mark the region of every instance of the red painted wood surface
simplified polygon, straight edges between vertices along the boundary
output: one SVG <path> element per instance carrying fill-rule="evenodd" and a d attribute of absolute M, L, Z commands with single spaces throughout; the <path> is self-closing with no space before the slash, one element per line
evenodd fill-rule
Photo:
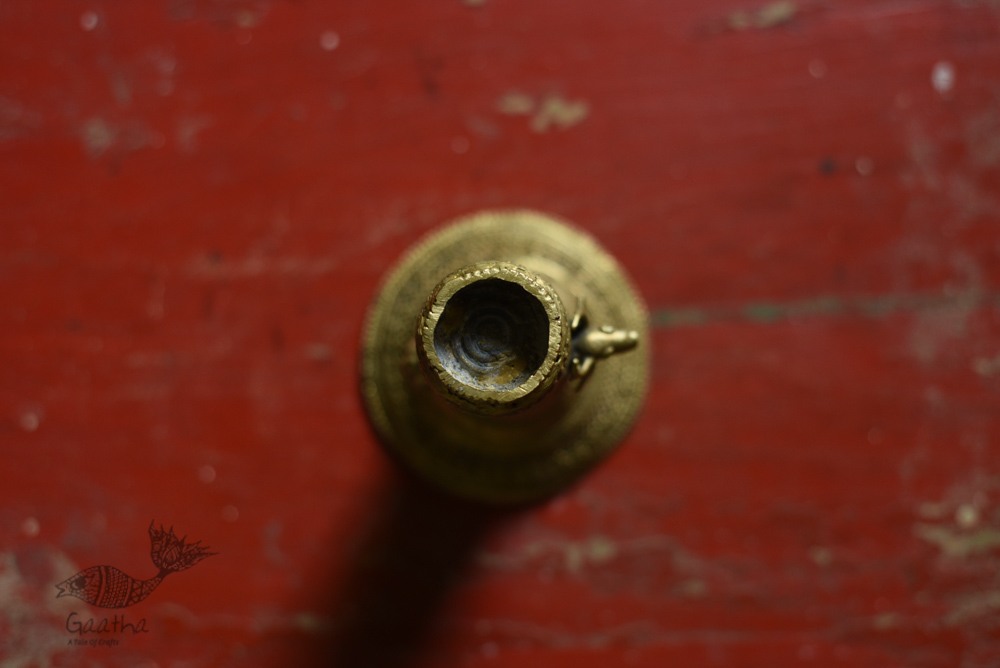
<path fill-rule="evenodd" d="M 207 0 L 55 2 L 0 3 L 0 442 L 0 661 L 1 665 L 674 666 L 730 665 L 995 666 L 1000 664 L 1000 11 L 991 0 L 592 2 L 506 0 L 406 2 Z M 362 317 L 380 278 L 410 243 L 455 215 L 511 205 L 565 216 L 598 237 L 625 264 L 654 312 L 653 387 L 644 415 L 621 450 L 581 484 L 541 507 L 504 515 L 444 499 L 393 469 L 368 429 L 357 392 L 357 351 Z M 114 617 L 73 598 L 55 598 L 55 584 L 88 566 L 107 563 L 142 578 L 153 576 L 146 529 L 152 518 L 204 542 L 220 554 L 166 580 L 149 598 L 124 613 L 148 633 L 72 634 L 65 620 Z M 73 639 L 118 641 L 117 646 L 75 646 Z"/>

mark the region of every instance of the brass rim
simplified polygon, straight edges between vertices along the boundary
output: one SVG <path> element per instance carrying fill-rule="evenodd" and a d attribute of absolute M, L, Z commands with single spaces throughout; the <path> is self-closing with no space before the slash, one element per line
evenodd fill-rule
<path fill-rule="evenodd" d="M 569 354 L 569 328 L 563 305 L 556 292 L 540 278 L 520 266 L 504 262 L 481 262 L 461 269 L 445 277 L 436 287 L 425 305 L 418 322 L 416 346 L 418 354 L 443 394 L 460 406 L 485 413 L 500 414 L 522 409 L 538 401 L 563 373 Z M 461 333 L 470 329 L 480 334 L 485 329 L 498 332 L 496 350 L 484 350 Z M 469 296 L 469 305 L 456 303 L 476 289 L 489 292 L 496 302 L 498 293 L 506 302 L 485 311 L 482 295 Z M 455 318 L 462 320 L 445 335 L 441 332 Z M 449 318 L 456 311 L 462 312 Z"/>

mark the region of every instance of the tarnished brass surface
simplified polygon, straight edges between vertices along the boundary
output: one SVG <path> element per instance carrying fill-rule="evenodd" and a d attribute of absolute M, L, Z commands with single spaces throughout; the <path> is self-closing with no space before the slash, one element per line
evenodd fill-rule
<path fill-rule="evenodd" d="M 511 504 L 538 500 L 566 486 L 613 449 L 633 423 L 646 393 L 649 353 L 648 314 L 619 266 L 591 237 L 548 216 L 531 211 L 513 210 L 481 213 L 459 219 L 412 248 L 386 279 L 369 313 L 363 341 L 362 392 L 371 419 L 386 447 L 415 472 L 457 495 L 492 503 Z"/>
<path fill-rule="evenodd" d="M 475 263 L 449 275 L 437 286 L 423 308 L 418 323 L 416 349 L 433 386 L 444 396 L 465 409 L 491 415 L 510 413 L 538 402 L 564 373 L 570 354 L 570 323 L 558 294 L 539 276 L 518 265 L 497 261 Z"/>

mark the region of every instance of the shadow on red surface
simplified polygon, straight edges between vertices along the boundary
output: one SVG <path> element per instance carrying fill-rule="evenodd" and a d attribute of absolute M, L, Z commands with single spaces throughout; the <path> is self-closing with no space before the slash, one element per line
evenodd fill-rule
<path fill-rule="evenodd" d="M 441 494 L 406 473 L 387 466 L 386 480 L 365 507 L 372 509 L 371 519 L 357 523 L 367 535 L 360 540 L 341 584 L 328 587 L 328 600 L 318 602 L 318 612 L 332 621 L 334 627 L 314 644 L 305 648 L 302 665 L 400 668 L 417 664 L 425 659 L 435 623 L 449 598 L 470 571 L 473 555 L 478 545 L 491 530 L 517 516 L 520 511 L 492 509 Z"/>

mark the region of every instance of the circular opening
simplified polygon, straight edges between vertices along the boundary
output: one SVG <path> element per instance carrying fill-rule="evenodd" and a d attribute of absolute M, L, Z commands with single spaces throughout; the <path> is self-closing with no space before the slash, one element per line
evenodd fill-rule
<path fill-rule="evenodd" d="M 536 297 L 519 285 L 502 279 L 487 279 L 469 285 L 457 291 L 447 302 L 434 331 L 435 351 L 444 369 L 457 381 L 480 390 L 503 391 L 513 389 L 527 380 L 540 367 L 548 352 L 549 324 L 544 307 Z"/>

